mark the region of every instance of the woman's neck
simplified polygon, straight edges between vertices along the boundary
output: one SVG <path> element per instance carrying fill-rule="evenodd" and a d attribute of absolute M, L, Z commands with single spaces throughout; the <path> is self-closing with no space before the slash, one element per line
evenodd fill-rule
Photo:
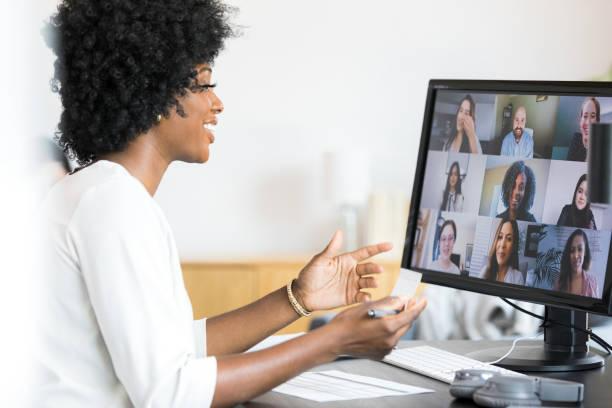
<path fill-rule="evenodd" d="M 440 257 L 439 260 L 440 265 L 446 269 L 450 268 L 451 264 L 450 258 L 446 258 Z"/>
<path fill-rule="evenodd" d="M 518 219 L 517 218 L 519 212 L 519 210 L 518 208 L 513 210 L 514 209 L 510 208 L 508 210 L 509 219 L 512 220 Z"/>
<path fill-rule="evenodd" d="M 581 268 L 576 270 L 572 269 L 572 278 L 576 278 L 580 277 L 581 278 L 583 274 L 583 269 Z"/>
<path fill-rule="evenodd" d="M 508 271 L 508 265 L 506 264 L 504 265 L 499 265 L 498 268 L 497 280 L 500 281 L 504 281 L 505 279 L 505 277 Z"/>
<path fill-rule="evenodd" d="M 135 138 L 123 151 L 111 153 L 101 157 L 101 159 L 108 160 L 122 165 L 131 175 L 139 180 L 147 190 L 152 197 L 154 195 L 171 161 L 172 161 L 156 141 L 157 139 L 153 131 L 150 131 Z"/>

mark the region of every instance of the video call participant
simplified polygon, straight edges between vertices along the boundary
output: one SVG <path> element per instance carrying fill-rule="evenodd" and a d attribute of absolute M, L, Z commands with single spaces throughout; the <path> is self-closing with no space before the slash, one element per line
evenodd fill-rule
<path fill-rule="evenodd" d="M 525 281 L 525 277 L 518 268 L 518 255 L 519 235 L 517 222 L 514 220 L 502 220 L 497 228 L 494 241 L 489 250 L 488 261 L 481 271 L 481 278 L 488 280 L 515 284 L 524 285 Z"/>
<path fill-rule="evenodd" d="M 451 260 L 451 254 L 452 254 L 457 235 L 456 225 L 453 220 L 446 220 L 442 225 L 438 241 L 438 245 L 440 253 L 438 259 L 431 263 L 429 267 L 431 269 L 454 274 L 460 274 L 459 268 Z"/>
<path fill-rule="evenodd" d="M 590 208 L 590 203 L 588 197 L 588 192 L 587 175 L 583 174 L 579 179 L 576 185 L 573 196 L 572 203 L 564 206 L 557 222 L 557 225 L 564 226 L 593 229 L 597 229 L 596 226 L 593 214 Z"/>
<path fill-rule="evenodd" d="M 443 197 L 440 209 L 442 211 L 449 211 L 462 212 L 464 199 L 461 190 L 461 185 L 460 168 L 459 163 L 455 161 L 451 165 L 448 174 L 445 188 L 443 192 Z"/>
<path fill-rule="evenodd" d="M 588 272 L 590 267 L 591 259 L 590 249 L 586 233 L 580 229 L 576 229 L 570 236 L 567 241 L 563 252 L 561 260 L 559 281 L 555 287 L 555 290 L 583 296 L 595 297 L 599 297 L 598 285 L 595 277 Z"/>
<path fill-rule="evenodd" d="M 600 103 L 595 97 L 587 97 L 583 102 L 580 113 L 579 122 L 579 128 L 580 132 L 575 133 L 571 141 L 568 152 L 567 160 L 574 161 L 586 161 L 587 157 L 587 151 L 589 139 L 589 126 L 593 123 L 600 123 Z"/>
<path fill-rule="evenodd" d="M 504 137 L 500 155 L 524 158 L 533 158 L 533 151 L 534 145 L 533 136 L 530 131 L 525 129 L 527 118 L 527 113 L 524 106 L 519 106 L 514 114 L 513 123 L 513 130 Z"/>
<path fill-rule="evenodd" d="M 507 208 L 505 211 L 497 215 L 498 218 L 513 220 L 520 220 L 532 222 L 536 222 L 535 217 L 529 211 L 533 204 L 535 194 L 536 184 L 535 176 L 532 170 L 522 161 L 516 161 L 506 171 L 502 185 L 502 197 L 503 203 Z"/>
<path fill-rule="evenodd" d="M 468 93 L 460 102 L 456 116 L 456 132 L 451 134 L 443 146 L 443 151 L 467 153 L 482 154 L 482 149 L 476 134 L 475 125 L 476 116 L 475 115 L 476 105 L 472 97 Z"/>

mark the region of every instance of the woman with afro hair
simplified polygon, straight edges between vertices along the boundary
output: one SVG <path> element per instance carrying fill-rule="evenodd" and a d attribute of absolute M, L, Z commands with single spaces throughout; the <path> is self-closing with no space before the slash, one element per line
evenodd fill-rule
<path fill-rule="evenodd" d="M 342 312 L 327 325 L 278 346 L 246 354 L 244 350 L 308 313 L 370 300 L 362 289 L 376 287 L 381 266 L 363 260 L 392 248 L 387 242 L 339 254 L 343 235 L 338 231 L 323 251 L 312 258 L 295 279 L 254 303 L 221 315 L 193 322 L 191 305 L 184 284 L 174 239 L 163 213 L 152 198 L 171 162 L 206 163 L 215 137 L 212 129 L 225 108 L 213 88 L 212 65 L 227 39 L 235 33 L 229 21 L 230 9 L 217 0 L 62 0 L 49 25 L 48 40 L 56 55 L 54 87 L 59 93 L 63 107 L 57 135 L 60 146 L 82 166 L 55 185 L 43 203 L 45 261 L 39 284 L 45 291 L 40 302 L 35 406 L 72 407 L 189 407 L 233 404 L 251 399 L 302 372 L 344 354 L 380 359 L 390 351 L 426 304 L 398 297 L 355 306 Z M 396 309 L 400 313 L 380 319 L 367 318 L 369 308 Z"/>
<path fill-rule="evenodd" d="M 507 209 L 501 213 L 497 215 L 498 218 L 536 222 L 535 217 L 529 211 L 533 205 L 535 193 L 536 183 L 535 176 L 531 168 L 522 161 L 516 161 L 508 169 L 505 174 L 502 185 L 502 200 Z"/>

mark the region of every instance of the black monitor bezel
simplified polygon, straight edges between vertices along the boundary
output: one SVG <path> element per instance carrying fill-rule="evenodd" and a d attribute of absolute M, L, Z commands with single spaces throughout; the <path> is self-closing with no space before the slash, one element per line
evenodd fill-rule
<path fill-rule="evenodd" d="M 423 185 L 425 168 L 430 139 L 436 92 L 440 90 L 459 91 L 469 93 L 501 93 L 543 95 L 612 97 L 612 82 L 528 81 L 470 80 L 456 80 L 436 79 L 429 82 L 422 131 L 409 214 L 401 267 L 422 273 L 422 282 L 429 283 L 480 293 L 565 308 L 581 310 L 599 314 L 612 315 L 612 262 L 608 262 L 602 295 L 602 299 L 589 298 L 581 296 L 560 293 L 547 290 L 488 281 L 473 277 L 466 277 L 418 268 L 410 267 L 413 254 L 413 243 L 415 235 Z M 611 244 L 609 259 L 612 254 L 612 242 Z"/>

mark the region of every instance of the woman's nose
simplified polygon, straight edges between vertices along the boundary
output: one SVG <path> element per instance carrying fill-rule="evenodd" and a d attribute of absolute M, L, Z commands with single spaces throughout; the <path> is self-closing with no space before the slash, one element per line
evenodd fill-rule
<path fill-rule="evenodd" d="M 210 91 L 211 103 L 211 107 L 214 113 L 216 114 L 220 114 L 224 110 L 224 106 L 222 102 L 219 97 L 218 97 L 214 91 Z"/>

